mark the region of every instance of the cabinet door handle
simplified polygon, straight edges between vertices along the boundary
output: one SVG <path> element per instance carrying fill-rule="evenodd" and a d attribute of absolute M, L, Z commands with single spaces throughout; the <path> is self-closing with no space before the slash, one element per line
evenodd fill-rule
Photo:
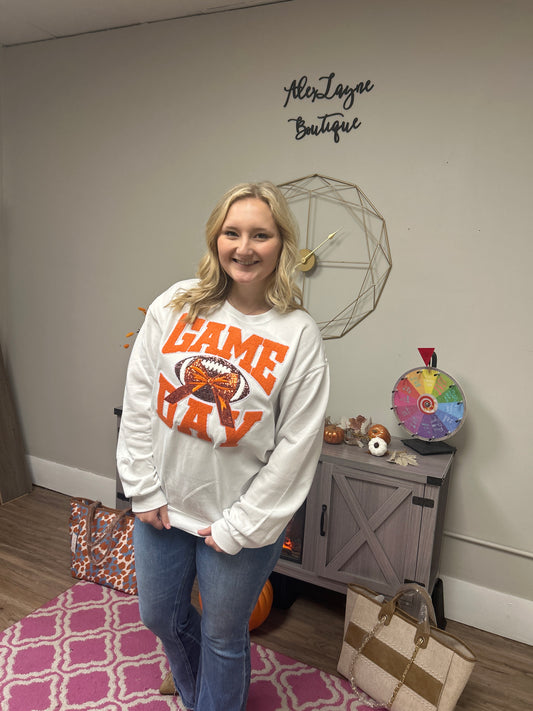
<path fill-rule="evenodd" d="M 327 509 L 327 505 L 323 504 L 322 506 L 322 510 L 320 522 L 320 533 L 321 537 L 326 535 L 325 525 L 325 521 Z"/>

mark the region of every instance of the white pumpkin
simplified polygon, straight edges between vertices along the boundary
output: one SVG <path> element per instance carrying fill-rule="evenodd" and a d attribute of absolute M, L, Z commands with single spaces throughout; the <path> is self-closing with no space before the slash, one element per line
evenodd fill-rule
<path fill-rule="evenodd" d="M 379 437 L 375 437 L 369 440 L 368 447 L 370 453 L 375 456 L 384 456 L 387 452 L 388 444 L 383 438 Z"/>

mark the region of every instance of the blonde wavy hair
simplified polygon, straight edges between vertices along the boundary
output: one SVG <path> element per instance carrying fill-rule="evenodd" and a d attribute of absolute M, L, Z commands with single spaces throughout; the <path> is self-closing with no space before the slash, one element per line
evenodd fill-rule
<path fill-rule="evenodd" d="M 277 265 L 268 282 L 265 294 L 267 303 L 281 313 L 285 313 L 302 308 L 302 294 L 294 279 L 294 272 L 298 259 L 298 226 L 284 196 L 277 186 L 269 182 L 239 184 L 227 191 L 214 208 L 206 224 L 207 251 L 199 264 L 197 272 L 198 283 L 190 289 L 176 293 L 169 305 L 177 310 L 182 310 L 187 304 L 189 309 L 186 321 L 191 324 L 198 316 L 207 314 L 225 301 L 230 291 L 232 280 L 221 267 L 218 256 L 217 242 L 229 209 L 236 201 L 248 198 L 255 198 L 264 201 L 269 207 L 281 237 L 282 245 Z"/>

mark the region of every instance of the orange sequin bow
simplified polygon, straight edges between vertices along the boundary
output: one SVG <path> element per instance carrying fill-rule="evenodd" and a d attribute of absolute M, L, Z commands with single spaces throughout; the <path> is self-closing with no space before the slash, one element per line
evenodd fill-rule
<path fill-rule="evenodd" d="M 207 371 L 200 358 L 195 358 L 187 367 L 184 374 L 184 384 L 168 395 L 165 400 L 170 403 L 176 403 L 188 395 L 193 394 L 200 399 L 207 402 L 215 402 L 216 404 L 221 424 L 228 427 L 234 428 L 234 422 L 230 402 L 237 390 L 241 376 L 235 372 L 211 374 Z"/>

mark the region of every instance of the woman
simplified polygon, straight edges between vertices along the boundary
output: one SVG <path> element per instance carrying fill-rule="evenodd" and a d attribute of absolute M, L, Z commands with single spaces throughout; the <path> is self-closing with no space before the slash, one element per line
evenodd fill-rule
<path fill-rule="evenodd" d="M 199 265 L 198 278 L 174 285 L 152 303 L 132 352 L 128 370 L 117 455 L 118 467 L 126 496 L 131 497 L 135 518 L 134 541 L 141 616 L 144 623 L 161 639 L 171 668 L 170 691 L 177 690 L 185 706 L 196 711 L 245 711 L 250 679 L 250 656 L 248 622 L 259 595 L 281 552 L 285 527 L 309 492 L 320 451 L 329 387 L 328 365 L 317 326 L 301 306 L 300 293 L 292 280 L 297 257 L 297 229 L 283 194 L 271 183 L 238 185 L 223 196 L 207 221 L 207 253 Z M 191 604 L 191 589 L 196 575 L 204 608 L 201 616 Z"/>

